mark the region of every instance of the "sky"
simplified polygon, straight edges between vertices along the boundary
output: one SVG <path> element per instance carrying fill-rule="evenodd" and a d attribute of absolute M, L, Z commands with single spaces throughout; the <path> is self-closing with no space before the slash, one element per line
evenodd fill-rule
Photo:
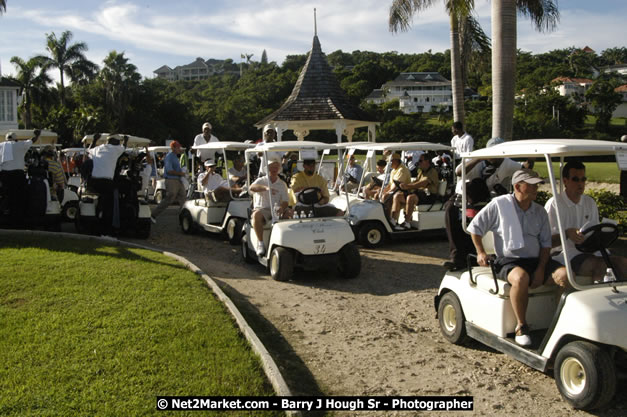
<path fill-rule="evenodd" d="M 317 33 L 324 53 L 330 53 L 340 49 L 347 53 L 356 50 L 377 52 L 396 51 L 400 53 L 442 52 L 449 48 L 449 25 L 443 2 L 437 2 L 429 9 L 414 17 L 412 27 L 408 32 L 393 34 L 388 30 L 388 16 L 391 0 L 212 0 L 208 1 L 178 0 L 174 1 L 150 0 L 69 1 L 65 0 L 6 0 L 7 9 L 0 17 L 0 70 L 3 75 L 15 75 L 15 68 L 9 61 L 14 55 L 26 60 L 35 55 L 46 54 L 45 39 L 47 33 L 54 33 L 58 36 L 67 29 L 73 33 L 73 42 L 84 42 L 88 45 L 87 58 L 100 66 L 110 51 L 122 52 L 145 78 L 154 78 L 153 71 L 165 64 L 172 68 L 193 62 L 197 57 L 223 59 L 230 58 L 239 63 L 241 54 L 254 54 L 252 60 L 259 61 L 265 48 L 269 60 L 281 64 L 286 55 L 306 54 L 311 48 L 314 31 L 313 8 L 317 9 Z M 535 53 L 571 47 L 589 46 L 598 53 L 608 48 L 627 46 L 627 1 L 623 0 L 558 0 L 561 16 L 557 30 L 547 33 L 536 32 L 529 19 L 518 16 L 518 48 Z M 476 16 L 486 33 L 490 35 L 490 1 L 475 0 Z"/>

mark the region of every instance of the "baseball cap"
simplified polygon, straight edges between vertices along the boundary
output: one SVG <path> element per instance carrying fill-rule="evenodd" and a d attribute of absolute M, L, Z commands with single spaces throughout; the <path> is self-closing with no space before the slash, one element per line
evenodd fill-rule
<path fill-rule="evenodd" d="M 211 160 L 209 159 L 204 162 L 204 166 L 208 167 L 212 166 L 216 166 L 216 164 L 214 160 Z"/>
<path fill-rule="evenodd" d="M 512 184 L 516 184 L 523 181 L 529 184 L 537 184 L 544 183 L 544 180 L 540 177 L 538 173 L 532 170 L 528 169 L 522 169 L 515 172 L 512 177 Z"/>
<path fill-rule="evenodd" d="M 202 126 L 202 130 L 204 130 L 206 128 L 212 129 L 212 125 L 208 122 L 205 122 Z"/>

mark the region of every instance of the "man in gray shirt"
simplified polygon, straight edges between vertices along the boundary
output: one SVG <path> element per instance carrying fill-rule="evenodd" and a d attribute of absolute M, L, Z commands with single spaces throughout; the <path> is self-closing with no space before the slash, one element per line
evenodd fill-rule
<path fill-rule="evenodd" d="M 514 193 L 495 198 L 473 219 L 468 228 L 477 251 L 477 262 L 482 266 L 488 266 L 488 257 L 482 243 L 482 237 L 489 231 L 493 232 L 496 257 L 495 265 L 498 278 L 507 280 L 511 286 L 509 295 L 517 322 L 515 341 L 522 346 L 530 346 L 529 328 L 526 322 L 526 313 L 528 302 L 528 289 L 542 286 L 551 277 L 547 284 L 554 282 L 564 290 L 568 284 L 565 268 L 550 258 L 551 240 L 551 233 L 548 216 L 543 207 L 534 201 L 537 195 L 538 184 L 543 182 L 536 172 L 528 169 L 522 169 L 515 172 L 512 177 Z"/>

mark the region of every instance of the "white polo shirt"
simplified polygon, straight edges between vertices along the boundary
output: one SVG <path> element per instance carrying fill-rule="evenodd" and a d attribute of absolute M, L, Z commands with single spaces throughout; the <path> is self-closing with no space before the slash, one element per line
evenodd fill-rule
<path fill-rule="evenodd" d="M 270 191 L 274 191 L 272 198 L 272 204 L 279 203 L 279 204 L 284 201 L 289 202 L 288 188 L 286 183 L 279 178 L 277 178 L 275 182 L 270 184 Z M 271 208 L 271 204 L 270 200 L 269 191 L 265 191 L 261 192 L 253 192 L 253 204 L 255 209 L 264 208 Z M 263 176 L 254 181 L 252 185 L 260 184 L 268 187 L 269 180 L 269 176 Z"/>
<path fill-rule="evenodd" d="M 197 150 L 197 155 L 201 160 L 203 162 L 208 159 L 216 160 L 216 156 L 217 152 L 209 150 L 202 150 Z M 209 141 L 206 140 L 202 133 L 197 135 L 194 139 L 194 146 L 197 146 L 205 144 L 209 142 L 219 142 L 219 140 L 216 136 L 212 135 L 210 136 Z"/>
<path fill-rule="evenodd" d="M 26 153 L 32 145 L 33 141 L 29 139 L 30 140 L 11 142 L 12 159 L 2 162 L 2 170 L 5 171 L 20 170 L 24 170 L 25 166 L 24 159 Z"/>
<path fill-rule="evenodd" d="M 118 158 L 124 153 L 125 149 L 123 145 L 103 144 L 87 150 L 91 156 L 93 161 L 92 178 L 109 179 L 113 179 Z"/>
<path fill-rule="evenodd" d="M 579 203 L 574 203 L 564 192 L 554 197 L 550 198 L 545 205 L 545 210 L 548 212 L 552 235 L 559 234 L 557 219 L 557 211 L 555 207 L 555 199 L 560 208 L 560 220 L 565 231 L 570 228 L 583 229 L 600 223 L 597 205 L 593 198 L 587 195 L 582 195 Z M 569 258 L 569 262 L 576 256 L 582 253 L 576 249 L 574 243 L 569 239 L 567 239 Z M 561 251 L 553 257 L 557 261 L 564 264 L 563 248 L 560 246 L 554 249 Z"/>
<path fill-rule="evenodd" d="M 198 180 L 201 184 L 205 177 L 209 176 L 207 183 L 203 187 L 203 192 L 205 193 L 213 191 L 220 187 L 229 188 L 229 184 L 227 180 L 224 179 L 221 175 L 216 173 L 210 174 L 206 171 L 198 175 Z"/>

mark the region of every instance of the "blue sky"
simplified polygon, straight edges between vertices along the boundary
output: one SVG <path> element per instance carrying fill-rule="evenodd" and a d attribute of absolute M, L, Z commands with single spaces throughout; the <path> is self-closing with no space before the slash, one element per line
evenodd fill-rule
<path fill-rule="evenodd" d="M 387 19 L 390 0 L 253 0 L 170 1 L 154 0 L 67 1 L 63 0 L 7 0 L 7 10 L 0 18 L 0 62 L 3 75 L 15 73 L 9 58 L 16 56 L 26 59 L 45 52 L 45 34 L 53 32 L 59 35 L 66 30 L 72 31 L 75 41 L 86 42 L 89 48 L 87 57 L 99 65 L 111 49 L 124 53 L 144 77 L 153 77 L 152 71 L 164 64 L 173 67 L 190 63 L 197 57 L 240 60 L 241 53 L 254 54 L 252 60 L 259 60 L 265 48 L 270 61 L 282 62 L 286 55 L 307 53 L 310 49 L 313 35 L 313 9 L 317 7 L 318 35 L 324 52 L 366 50 L 378 52 L 397 51 L 401 53 L 440 52 L 449 48 L 448 21 L 442 2 L 414 18 L 412 31 L 395 35 L 388 31 Z M 528 19 L 518 17 L 518 45 L 520 49 L 537 53 L 573 46 L 580 47 L 589 46 L 599 53 L 608 47 L 625 46 L 627 38 L 627 2 L 623 0 L 601 0 L 594 2 L 579 0 L 560 0 L 561 19 L 558 29 L 550 34 L 536 32 Z M 490 35 L 490 1 L 475 0 L 477 16 L 485 31 Z"/>

